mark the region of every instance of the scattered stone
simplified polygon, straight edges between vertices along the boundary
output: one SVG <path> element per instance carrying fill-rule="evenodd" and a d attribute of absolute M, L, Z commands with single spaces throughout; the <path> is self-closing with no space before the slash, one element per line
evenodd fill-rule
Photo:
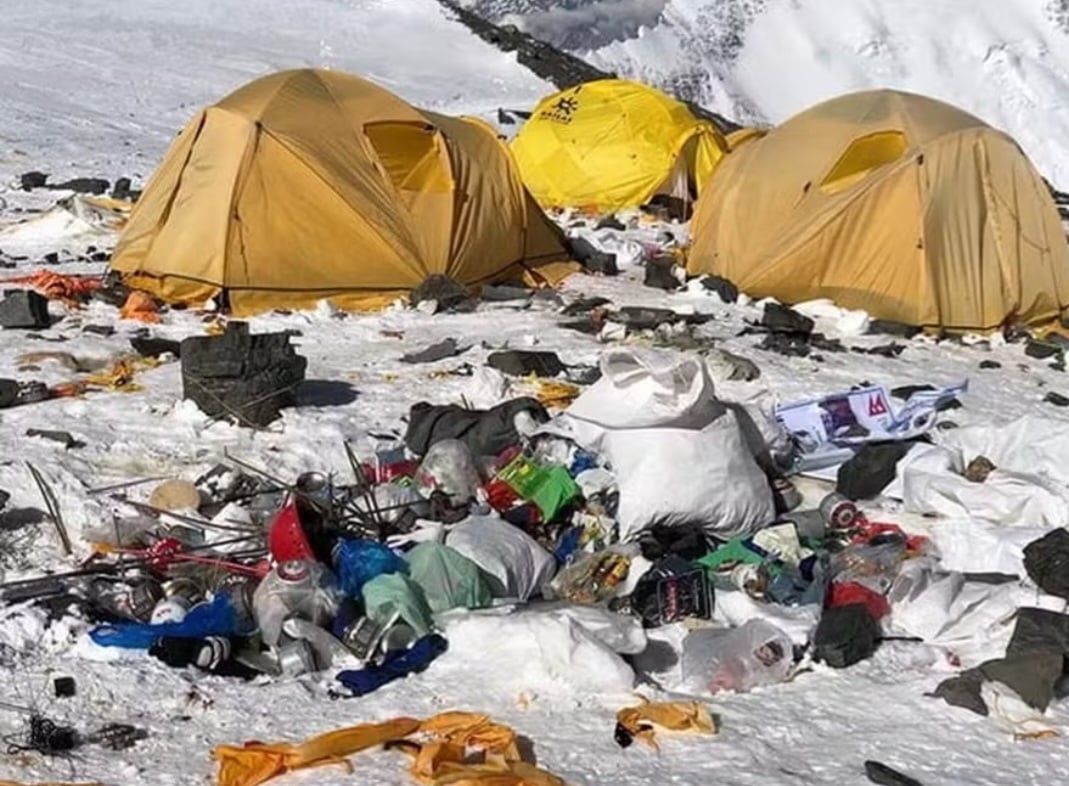
<path fill-rule="evenodd" d="M 168 353 L 178 357 L 181 351 L 181 344 L 177 341 L 148 336 L 135 336 L 130 339 L 130 344 L 133 350 L 143 357 L 150 358 L 156 358 Z"/>
<path fill-rule="evenodd" d="M 649 259 L 645 265 L 644 285 L 650 287 L 672 292 L 678 290 L 682 284 L 674 272 L 677 266 L 675 259 L 670 256 L 660 256 Z"/>
<path fill-rule="evenodd" d="M 12 329 L 40 329 L 49 327 L 51 323 L 48 312 L 48 300 L 36 292 L 29 290 L 8 290 L 0 304 L 0 327 Z"/>
<path fill-rule="evenodd" d="M 987 370 L 992 369 L 998 369 L 1002 368 L 1001 363 L 991 360 L 984 360 L 980 362 L 979 367 L 981 369 Z"/>
<path fill-rule="evenodd" d="M 613 213 L 605 216 L 596 224 L 595 229 L 610 229 L 622 231 L 626 229 L 626 225 L 619 220 Z"/>
<path fill-rule="evenodd" d="M 89 255 L 89 261 L 98 263 L 110 261 L 111 256 L 110 252 L 104 251 L 95 251 Z"/>
<path fill-rule="evenodd" d="M 65 190 L 83 194 L 102 195 L 108 191 L 110 184 L 108 180 L 100 178 L 75 178 L 61 183 L 45 185 L 44 187 L 53 190 Z"/>
<path fill-rule="evenodd" d="M 937 390 L 932 384 L 919 384 L 917 385 L 906 385 L 893 388 L 890 391 L 891 396 L 903 400 L 907 400 L 916 393 L 921 392 L 928 392 Z"/>
<path fill-rule="evenodd" d="M 566 368 L 556 353 L 552 352 L 527 351 L 519 350 L 507 350 L 492 353 L 487 357 L 486 365 L 508 375 L 515 376 L 526 376 L 532 374 L 539 377 L 552 378 L 563 372 Z"/>
<path fill-rule="evenodd" d="M 20 175 L 20 186 L 22 190 L 27 192 L 36 188 L 40 188 L 45 187 L 48 179 L 48 175 L 38 171 L 31 171 Z"/>
<path fill-rule="evenodd" d="M 1062 372 L 1066 372 L 1066 364 L 1064 356 L 1061 356 L 1048 366 L 1052 370 Z"/>
<path fill-rule="evenodd" d="M 297 354 L 286 332 L 250 335 L 247 322 L 231 321 L 222 335 L 190 337 L 181 342 L 180 349 L 184 397 L 192 400 L 210 417 L 233 417 L 240 426 L 264 427 L 280 417 L 282 408 L 297 406 L 297 387 L 305 379 L 307 359 Z"/>
<path fill-rule="evenodd" d="M 1064 407 L 1069 406 L 1069 398 L 1054 391 L 1049 391 L 1043 399 L 1044 402 L 1060 407 Z"/>
<path fill-rule="evenodd" d="M 532 298 L 532 303 L 537 304 L 547 304 L 559 309 L 565 303 L 560 295 L 554 288 L 546 287 L 534 291 Z"/>
<path fill-rule="evenodd" d="M 579 262 L 588 273 L 612 276 L 619 274 L 616 255 L 601 251 L 589 241 L 581 237 L 570 237 L 567 241 L 572 258 Z"/>
<path fill-rule="evenodd" d="M 141 191 L 132 188 L 132 180 L 128 177 L 119 177 L 116 181 L 112 190 L 111 195 L 112 199 L 135 201 L 139 198 Z"/>
<path fill-rule="evenodd" d="M 0 409 L 10 407 L 19 403 L 20 384 L 14 380 L 5 378 L 0 378 Z"/>
<path fill-rule="evenodd" d="M 471 311 L 474 307 L 474 302 L 465 287 L 444 274 L 432 274 L 413 290 L 410 298 L 413 306 L 418 306 L 421 302 L 434 301 L 437 305 L 434 313 L 445 311 Z"/>
<path fill-rule="evenodd" d="M 563 316 L 575 316 L 587 314 L 599 307 L 611 304 L 611 300 L 604 297 L 591 297 L 589 298 L 581 298 L 567 305 L 561 312 Z"/>
<path fill-rule="evenodd" d="M 864 764 L 866 775 L 870 781 L 878 786 L 924 786 L 919 781 L 879 762 L 872 760 L 866 760 Z"/>
<path fill-rule="evenodd" d="M 874 319 L 869 322 L 868 334 L 884 334 L 896 337 L 905 338 L 911 338 L 917 335 L 921 332 L 921 328 L 914 326 L 888 320 Z"/>
<path fill-rule="evenodd" d="M 770 302 L 765 304 L 761 325 L 773 333 L 780 333 L 808 335 L 812 333 L 815 325 L 814 321 L 791 308 L 775 302 Z"/>
<path fill-rule="evenodd" d="M 707 276 L 701 279 L 701 286 L 707 290 L 717 293 L 722 301 L 726 304 L 731 304 L 737 302 L 739 295 L 739 289 L 734 283 L 727 279 L 719 276 Z"/>
<path fill-rule="evenodd" d="M 109 325 L 104 325 L 91 324 L 82 326 L 82 332 L 108 337 L 114 335 L 116 331 L 114 327 Z"/>
<path fill-rule="evenodd" d="M 1025 347 L 1025 354 L 1030 357 L 1037 359 L 1044 359 L 1056 356 L 1063 352 L 1063 348 L 1053 343 L 1042 341 L 1035 339 L 1029 339 Z"/>
<path fill-rule="evenodd" d="M 102 286 L 96 290 L 90 295 L 90 299 L 100 301 L 117 308 L 122 308 L 131 294 L 132 290 L 124 284 L 119 276 L 110 274 L 105 279 Z"/>
<path fill-rule="evenodd" d="M 953 421 L 949 420 L 939 420 L 935 425 L 936 429 L 945 431 L 954 429 L 959 428 L 959 424 Z"/>
<path fill-rule="evenodd" d="M 77 439 L 67 431 L 34 429 L 30 428 L 24 434 L 29 437 L 38 437 L 60 443 L 67 449 L 78 448 L 85 447 L 85 443 Z"/>
<path fill-rule="evenodd" d="M 968 481 L 975 483 L 981 483 L 985 482 L 990 473 L 997 468 L 986 456 L 978 455 L 970 461 L 963 474 Z"/>
<path fill-rule="evenodd" d="M 850 351 L 860 354 L 879 356 L 887 358 L 896 358 L 900 356 L 906 347 L 904 345 L 893 342 L 889 344 L 866 348 L 867 347 L 852 347 Z"/>
<path fill-rule="evenodd" d="M 0 488 L 0 510 L 4 509 L 10 499 L 10 493 Z"/>
<path fill-rule="evenodd" d="M 44 255 L 42 260 L 43 264 L 50 265 L 54 265 L 59 264 L 59 256 L 58 252 L 49 252 Z"/>
<path fill-rule="evenodd" d="M 520 285 L 488 285 L 483 287 L 480 293 L 481 298 L 485 301 L 490 302 L 526 301 L 532 297 L 533 291 Z"/>
<path fill-rule="evenodd" d="M 403 355 L 399 360 L 404 363 L 413 364 L 434 362 L 462 354 L 470 349 L 470 345 L 462 347 L 458 346 L 456 339 L 449 337 L 420 351 Z"/>
<path fill-rule="evenodd" d="M 768 333 L 757 348 L 790 357 L 808 357 L 812 350 L 805 336 L 783 333 Z"/>

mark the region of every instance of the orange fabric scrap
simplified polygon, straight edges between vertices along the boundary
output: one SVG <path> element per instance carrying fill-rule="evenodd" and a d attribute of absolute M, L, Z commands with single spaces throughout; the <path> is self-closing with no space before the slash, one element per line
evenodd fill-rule
<path fill-rule="evenodd" d="M 136 320 L 147 323 L 159 323 L 160 319 L 158 308 L 155 300 L 147 293 L 136 290 L 130 293 L 120 311 L 120 318 Z"/>
<path fill-rule="evenodd" d="M 78 298 L 88 295 L 102 287 L 103 281 L 101 276 L 80 276 L 59 274 L 41 269 L 30 275 L 7 279 L 5 283 L 25 284 L 30 286 L 50 299 L 63 301 L 69 304 L 75 303 Z"/>
<path fill-rule="evenodd" d="M 718 729 L 706 705 L 696 701 L 685 701 L 652 703 L 640 696 L 642 702 L 639 706 L 621 709 L 617 714 L 617 722 L 633 737 L 645 743 L 655 750 L 659 750 L 655 740 L 655 726 L 674 731 L 692 732 L 704 734 L 716 734 Z"/>
<path fill-rule="evenodd" d="M 420 728 L 420 721 L 412 718 L 398 718 L 378 724 L 364 724 L 323 734 L 298 745 L 283 743 L 266 744 L 251 742 L 242 747 L 217 746 L 213 755 L 220 763 L 217 786 L 257 786 L 285 772 L 336 763 L 351 767 L 344 757 L 363 750 L 408 736 Z"/>

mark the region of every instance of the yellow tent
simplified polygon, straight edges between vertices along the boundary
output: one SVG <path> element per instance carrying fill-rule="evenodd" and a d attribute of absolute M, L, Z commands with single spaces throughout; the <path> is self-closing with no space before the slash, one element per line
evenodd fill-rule
<path fill-rule="evenodd" d="M 1058 318 L 1069 304 L 1069 248 L 1052 199 L 1039 175 L 1013 140 L 965 112 L 931 99 L 895 91 L 872 91 L 843 96 L 810 109 L 727 155 L 696 205 L 688 267 L 691 273 L 712 273 L 729 278 L 750 295 L 792 302 L 829 297 L 843 307 L 864 309 L 873 316 L 919 326 L 962 331 L 995 329 L 1007 321 L 1038 325 Z"/>
<path fill-rule="evenodd" d="M 700 184 L 706 181 L 727 149 L 723 138 L 711 123 L 696 118 L 685 105 L 655 89 L 638 83 L 614 79 L 588 82 L 542 99 L 513 141 L 512 148 L 525 183 L 540 204 L 546 207 L 595 207 L 606 212 L 645 204 L 656 194 L 666 194 L 690 201 Z"/>
<path fill-rule="evenodd" d="M 233 314 L 242 315 L 277 307 L 304 308 L 326 298 L 343 308 L 374 307 L 418 285 L 431 273 L 443 273 L 468 286 L 529 272 L 554 282 L 570 271 L 561 235 L 526 192 L 507 147 L 485 123 L 419 111 L 384 89 L 354 76 L 329 71 L 293 70 L 258 79 L 201 112 L 187 125 L 166 155 L 136 207 L 113 255 L 112 268 L 124 274 L 125 282 L 171 301 L 201 302 L 223 291 Z"/>

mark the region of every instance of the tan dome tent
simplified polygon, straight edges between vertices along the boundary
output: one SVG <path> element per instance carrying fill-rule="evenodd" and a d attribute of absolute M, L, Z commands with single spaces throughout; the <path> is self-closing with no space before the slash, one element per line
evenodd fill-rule
<path fill-rule="evenodd" d="M 684 104 L 651 87 L 627 80 L 609 79 L 585 83 L 543 98 L 514 139 L 511 145 L 526 185 L 543 207 L 593 207 L 607 212 L 646 204 L 656 195 L 672 196 L 688 204 L 728 150 L 724 138 L 710 122 L 697 118 Z"/>
<path fill-rule="evenodd" d="M 690 272 L 724 275 L 752 296 L 771 296 L 789 303 L 828 297 L 841 306 L 865 310 L 875 317 L 921 326 L 961 331 L 995 329 L 1007 321 L 1038 325 L 1058 318 L 1069 304 L 1069 247 L 1048 188 L 1013 139 L 954 107 L 920 96 L 891 90 L 852 94 L 818 105 L 725 156 L 699 200 L 692 228 L 693 241 L 688 264 Z"/>
<path fill-rule="evenodd" d="M 474 120 L 448 117 L 415 109 L 386 90 L 354 76 L 329 71 L 299 70 L 277 73 L 252 82 L 196 116 L 174 142 L 137 205 L 113 255 L 112 268 L 124 274 L 125 282 L 169 301 L 201 302 L 223 291 L 233 314 L 242 315 L 277 307 L 304 308 L 325 297 L 343 308 L 373 307 L 417 286 L 431 273 L 443 273 L 468 286 L 528 273 L 554 283 L 571 270 L 560 234 L 526 192 L 508 149 L 489 126 Z"/>

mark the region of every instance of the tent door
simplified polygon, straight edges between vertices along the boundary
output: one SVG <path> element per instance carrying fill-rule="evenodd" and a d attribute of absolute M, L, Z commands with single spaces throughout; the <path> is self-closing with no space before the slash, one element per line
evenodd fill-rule
<path fill-rule="evenodd" d="M 453 218 L 453 178 L 445 141 L 440 132 L 429 124 L 412 121 L 387 121 L 366 124 L 364 130 L 382 168 L 383 175 L 393 187 L 399 204 L 407 215 L 414 240 L 420 249 L 429 272 L 444 272 L 448 257 Z"/>

